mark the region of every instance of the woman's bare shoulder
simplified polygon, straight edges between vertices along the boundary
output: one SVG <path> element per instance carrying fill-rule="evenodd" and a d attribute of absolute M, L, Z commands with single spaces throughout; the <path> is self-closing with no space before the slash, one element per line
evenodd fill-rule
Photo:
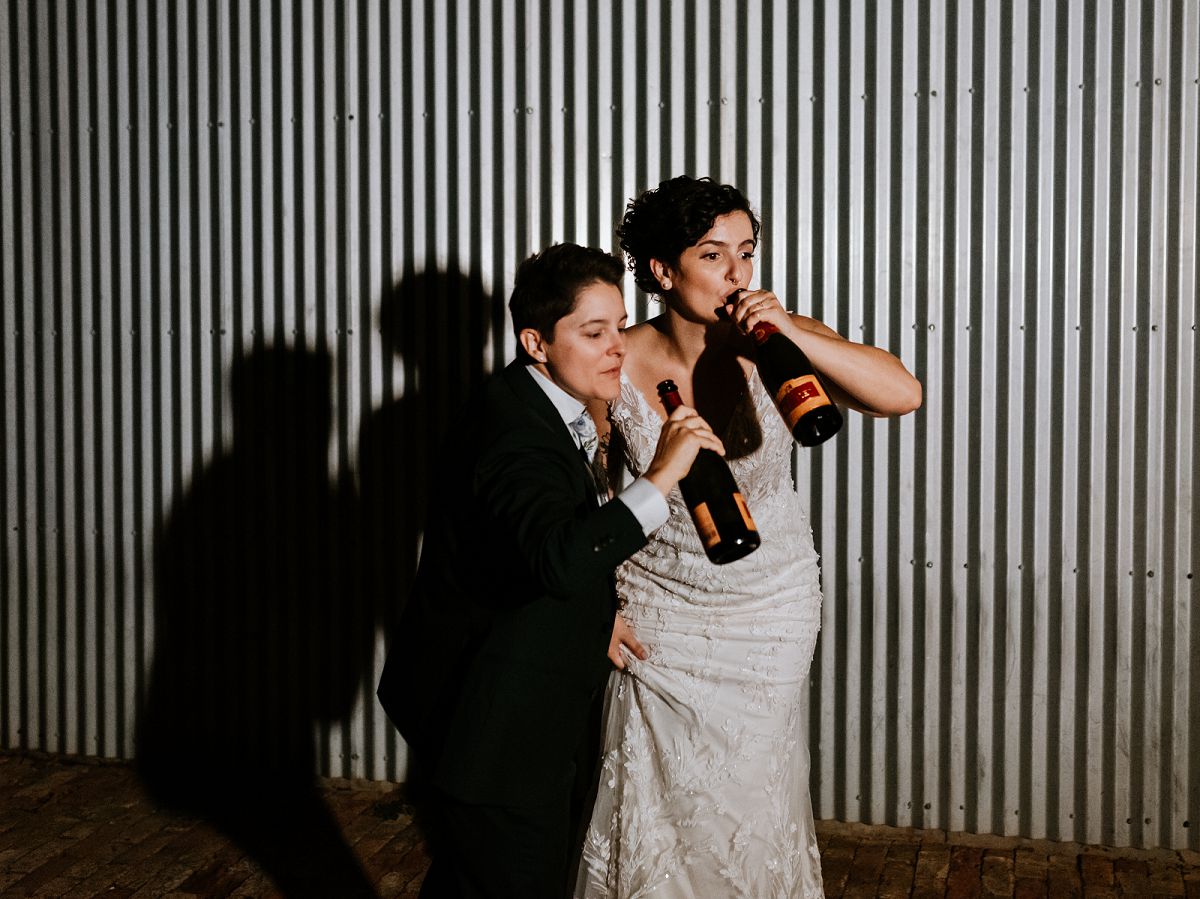
<path fill-rule="evenodd" d="M 624 332 L 627 348 L 641 349 L 645 344 L 660 338 L 661 334 L 655 326 L 656 319 L 650 319 L 627 327 Z"/>

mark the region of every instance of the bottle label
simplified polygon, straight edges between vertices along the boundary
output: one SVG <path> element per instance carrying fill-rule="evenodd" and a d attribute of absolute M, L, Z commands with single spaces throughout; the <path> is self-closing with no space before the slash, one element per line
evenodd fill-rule
<path fill-rule="evenodd" d="M 691 509 L 692 516 L 703 545 L 707 550 L 720 542 L 721 537 L 707 504 L 703 502 Z M 733 493 L 733 498 L 747 528 L 757 534 L 757 528 L 751 516 L 747 505 L 741 493 Z"/>
<path fill-rule="evenodd" d="M 798 378 L 785 381 L 776 393 L 776 403 L 789 428 L 794 427 L 797 421 L 811 410 L 832 403 L 815 375 L 809 374 Z"/>
<path fill-rule="evenodd" d="M 702 502 L 691 510 L 693 518 L 703 545 L 706 550 L 717 544 L 720 540 L 720 535 L 706 503 Z"/>
<path fill-rule="evenodd" d="M 772 334 L 779 333 L 779 329 L 769 322 L 764 321 L 760 321 L 751 329 L 750 336 L 759 344 L 763 344 Z"/>
<path fill-rule="evenodd" d="M 747 505 L 743 497 L 740 493 L 734 493 L 733 497 L 738 508 L 743 518 L 745 525 L 749 530 L 757 532 L 757 528 L 751 516 Z"/>

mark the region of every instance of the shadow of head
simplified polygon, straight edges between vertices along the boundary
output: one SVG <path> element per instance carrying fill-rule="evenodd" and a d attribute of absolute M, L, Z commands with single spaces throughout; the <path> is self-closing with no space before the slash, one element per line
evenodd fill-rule
<path fill-rule="evenodd" d="M 281 345 L 258 347 L 235 359 L 231 366 L 229 379 L 235 444 L 239 449 L 276 452 L 281 458 L 323 459 L 332 423 L 332 382 L 333 360 L 327 351 Z"/>
<path fill-rule="evenodd" d="M 467 389 L 475 385 L 483 373 L 485 349 L 495 316 L 503 317 L 503 309 L 493 309 L 493 300 L 476 273 L 467 274 L 454 270 L 443 271 L 434 269 L 404 277 L 382 298 L 379 313 L 379 329 L 384 349 L 404 360 L 407 368 L 421 371 L 421 384 L 459 382 Z"/>

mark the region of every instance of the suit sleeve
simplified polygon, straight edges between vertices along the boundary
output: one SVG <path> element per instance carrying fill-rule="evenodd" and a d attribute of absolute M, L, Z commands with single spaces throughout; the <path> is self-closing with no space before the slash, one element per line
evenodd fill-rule
<path fill-rule="evenodd" d="M 624 503 L 611 501 L 599 507 L 586 503 L 587 479 L 579 459 L 555 446 L 548 431 L 507 432 L 482 454 L 475 473 L 475 492 L 491 522 L 517 547 L 517 551 L 536 584 L 550 595 L 567 597 L 576 593 L 582 581 L 609 576 L 618 565 L 647 543 L 639 521 Z"/>

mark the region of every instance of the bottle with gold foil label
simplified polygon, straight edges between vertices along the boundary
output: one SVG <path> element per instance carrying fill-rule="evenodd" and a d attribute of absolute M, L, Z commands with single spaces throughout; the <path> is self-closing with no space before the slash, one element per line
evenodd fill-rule
<path fill-rule="evenodd" d="M 760 376 L 793 436 L 803 446 L 815 446 L 832 437 L 843 425 L 843 416 L 831 399 L 820 378 L 801 349 L 769 322 L 758 322 L 749 332 L 757 346 L 756 361 Z"/>
<path fill-rule="evenodd" d="M 716 564 L 725 564 L 748 555 L 760 545 L 760 536 L 746 503 L 728 466 L 720 455 L 710 449 L 701 449 L 688 474 L 679 481 L 679 488 L 709 559 Z M 667 380 L 658 384 L 658 392 L 669 414 L 681 404 L 677 388 L 673 381 Z"/>

